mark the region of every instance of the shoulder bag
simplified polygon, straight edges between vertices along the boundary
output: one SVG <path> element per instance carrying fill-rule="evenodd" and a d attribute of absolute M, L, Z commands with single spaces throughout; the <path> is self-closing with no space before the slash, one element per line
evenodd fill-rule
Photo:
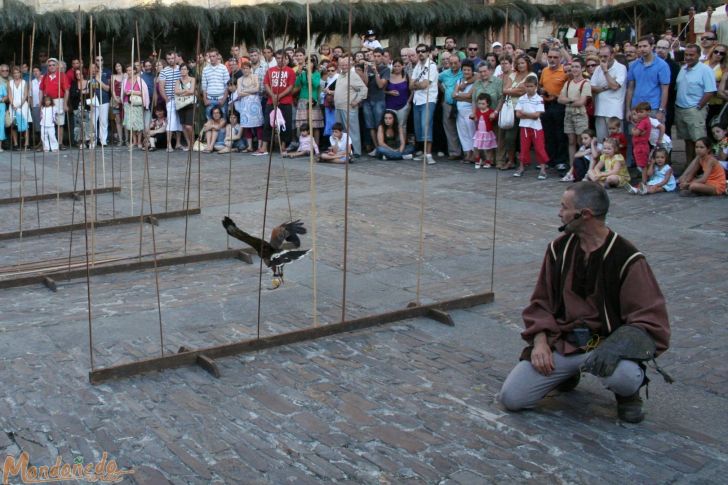
<path fill-rule="evenodd" d="M 179 95 L 175 94 L 174 97 L 176 110 L 180 110 L 185 108 L 191 105 L 196 102 L 196 97 L 193 95 Z M 184 88 L 182 82 L 178 81 L 181 88 Z"/>
<path fill-rule="evenodd" d="M 513 128 L 515 124 L 515 112 L 511 97 L 506 95 L 498 120 L 498 124 L 499 128 L 505 130 Z"/>

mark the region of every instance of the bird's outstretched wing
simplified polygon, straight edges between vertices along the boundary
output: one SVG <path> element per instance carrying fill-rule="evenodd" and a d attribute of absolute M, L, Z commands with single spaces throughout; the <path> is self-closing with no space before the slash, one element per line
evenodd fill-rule
<path fill-rule="evenodd" d="M 296 248 L 300 247 L 301 242 L 298 235 L 303 235 L 307 233 L 304 223 L 299 220 L 294 221 L 282 224 L 276 227 L 271 231 L 270 244 L 276 249 L 280 249 L 285 241 L 292 243 Z"/>
<path fill-rule="evenodd" d="M 224 217 L 222 223 L 228 234 L 233 237 L 249 245 L 262 257 L 263 249 L 269 244 L 261 239 L 253 236 L 243 231 L 237 227 L 233 220 L 228 217 Z"/>
<path fill-rule="evenodd" d="M 306 250 L 287 250 L 279 252 L 273 255 L 270 260 L 272 266 L 280 266 L 300 259 L 310 252 L 310 248 Z"/>

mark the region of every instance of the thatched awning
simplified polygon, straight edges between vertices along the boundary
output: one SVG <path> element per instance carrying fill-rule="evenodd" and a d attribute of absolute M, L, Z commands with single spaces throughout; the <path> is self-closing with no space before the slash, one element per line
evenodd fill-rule
<path fill-rule="evenodd" d="M 6 0 L 6 6 L 0 13 L 0 32 L 7 36 L 30 31 L 35 22 L 37 35 L 55 39 L 62 30 L 67 35 L 75 35 L 79 22 L 83 33 L 88 29 L 89 16 L 93 16 L 96 31 L 102 38 L 129 37 L 138 24 L 140 36 L 144 38 L 150 35 L 158 37 L 177 36 L 182 32 L 194 37 L 199 26 L 202 38 L 230 36 L 235 25 L 238 39 L 256 41 L 285 34 L 292 39 L 304 39 L 306 34 L 306 12 L 304 4 L 292 2 L 268 3 L 252 6 L 209 8 L 182 3 L 167 6 L 159 3 L 122 9 L 100 8 L 89 11 L 51 11 L 39 14 L 33 8 L 14 0 Z M 502 28 L 508 19 L 509 24 L 525 24 L 537 19 L 550 19 L 556 14 L 585 10 L 584 5 L 560 6 L 534 5 L 522 0 L 517 0 L 491 5 L 474 5 L 463 0 L 431 0 L 424 2 L 408 2 L 363 0 L 352 4 L 352 30 L 355 34 L 374 28 L 381 37 L 402 34 L 429 34 L 433 35 L 462 34 Z M 327 35 L 348 33 L 349 12 L 347 1 L 325 1 L 311 5 L 311 30 L 313 35 L 320 38 Z"/>
<path fill-rule="evenodd" d="M 635 0 L 612 6 L 607 6 L 597 9 L 592 9 L 569 12 L 564 12 L 564 16 L 555 12 L 552 14 L 559 21 L 566 24 L 600 23 L 602 22 L 609 23 L 613 22 L 623 24 L 635 21 L 635 15 L 639 18 L 654 21 L 663 21 L 676 15 L 680 9 L 686 10 L 691 6 L 695 6 L 698 12 L 704 10 L 710 5 L 715 6 L 725 3 L 720 0 Z"/>

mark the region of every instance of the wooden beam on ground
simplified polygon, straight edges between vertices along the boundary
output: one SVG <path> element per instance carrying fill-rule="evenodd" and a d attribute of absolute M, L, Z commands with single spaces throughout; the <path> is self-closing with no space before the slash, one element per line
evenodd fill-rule
<path fill-rule="evenodd" d="M 198 354 L 196 362 L 201 368 L 216 378 L 221 378 L 221 373 L 217 364 L 214 360 L 210 358 L 203 354 Z M 178 353 L 191 352 L 189 351 L 193 350 L 183 346 L 178 350 Z"/>
<path fill-rule="evenodd" d="M 243 250 L 233 249 L 211 252 L 192 254 L 157 259 L 157 267 L 165 267 L 178 265 L 228 259 L 237 259 L 252 265 L 252 254 L 256 254 L 251 247 Z M 19 277 L 10 279 L 0 280 L 0 289 L 26 286 L 38 284 L 44 284 L 54 291 L 56 281 L 86 277 L 86 266 L 69 271 L 65 270 Z M 98 265 L 89 268 L 89 275 L 93 276 L 150 269 L 154 267 L 154 259 L 147 259 L 140 261 L 136 261 L 118 264 Z M 49 286 L 48 281 L 54 281 L 54 289 Z"/>
<path fill-rule="evenodd" d="M 430 308 L 427 314 L 427 317 L 446 325 L 450 326 L 454 326 L 454 322 L 450 314 L 439 309 L 435 308 Z"/>
<path fill-rule="evenodd" d="M 125 224 L 139 223 L 140 216 L 133 216 L 110 219 L 100 220 L 94 222 L 90 221 L 85 224 L 82 222 L 73 224 L 27 229 L 22 231 L 23 238 L 65 232 L 84 230 L 84 225 L 91 229 L 92 225 L 96 228 Z M 143 216 L 146 223 L 155 223 L 159 219 L 164 219 L 180 217 L 187 215 L 197 215 L 201 213 L 199 207 L 194 209 L 155 213 L 153 216 L 147 215 Z M 0 240 L 18 239 L 21 235 L 21 231 L 13 231 L 15 232 L 0 233 Z"/>
<path fill-rule="evenodd" d="M 429 317 L 431 310 L 446 311 L 467 308 L 492 302 L 494 298 L 492 291 L 431 304 L 411 307 L 390 312 L 327 325 L 303 329 L 258 339 L 254 339 L 167 355 L 109 367 L 96 369 L 89 372 L 89 379 L 92 384 L 98 384 L 111 379 L 124 378 L 148 372 L 174 368 L 189 365 L 196 365 L 198 356 L 203 354 L 210 359 L 214 359 L 312 340 L 337 334 L 370 328 L 408 319 Z"/>
<path fill-rule="evenodd" d="M 56 193 L 50 193 L 24 196 L 22 199 L 25 203 L 38 201 L 55 200 L 59 197 L 62 198 L 68 198 L 77 199 L 84 195 L 103 194 L 114 192 L 121 192 L 121 187 L 118 186 L 114 187 L 107 187 L 95 189 L 88 189 L 85 191 L 71 191 Z M 0 198 L 0 205 L 17 204 L 21 202 L 21 197 L 10 197 L 8 198 Z"/>

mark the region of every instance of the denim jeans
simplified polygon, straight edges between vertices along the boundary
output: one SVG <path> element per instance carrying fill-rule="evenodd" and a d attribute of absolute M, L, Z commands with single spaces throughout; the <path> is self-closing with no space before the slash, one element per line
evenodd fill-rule
<path fill-rule="evenodd" d="M 380 146 L 376 148 L 377 156 L 383 156 L 390 160 L 399 160 L 403 159 L 403 155 L 407 155 L 414 154 L 415 150 L 414 146 L 410 145 L 406 145 L 403 151 L 395 150 L 387 146 Z"/>
<path fill-rule="evenodd" d="M 414 124 L 416 141 L 432 141 L 433 137 L 433 123 L 435 107 L 436 103 L 434 102 L 418 105 L 414 105 Z M 428 122 L 427 130 L 425 130 L 425 122 Z M 425 140 L 425 131 L 427 131 L 427 140 Z"/>
<path fill-rule="evenodd" d="M 214 107 L 220 107 L 223 115 L 223 119 L 226 119 L 227 115 L 227 103 L 222 102 L 222 97 L 213 97 L 214 99 L 210 98 L 210 103 L 205 110 L 206 117 L 209 121 L 212 117 L 211 113 Z"/>
<path fill-rule="evenodd" d="M 367 129 L 376 129 L 381 121 L 386 107 L 385 100 L 377 101 L 363 100 L 362 106 L 364 117 L 365 125 Z"/>

